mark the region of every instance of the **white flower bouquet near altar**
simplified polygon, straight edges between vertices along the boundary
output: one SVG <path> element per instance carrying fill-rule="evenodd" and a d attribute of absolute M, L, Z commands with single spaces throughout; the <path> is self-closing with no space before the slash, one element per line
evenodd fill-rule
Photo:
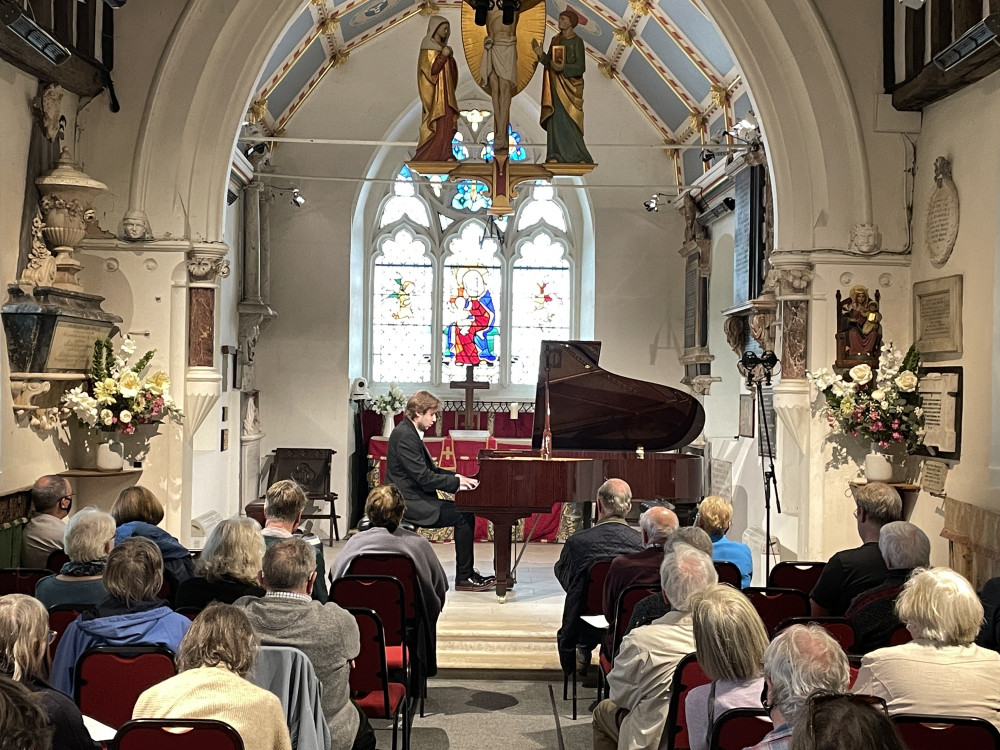
<path fill-rule="evenodd" d="M 895 445 L 904 445 L 907 453 L 912 453 L 922 443 L 925 433 L 923 412 L 918 391 L 920 358 L 918 349 L 911 345 L 905 356 L 889 342 L 882 346 L 878 369 L 874 371 L 868 364 L 859 364 L 849 370 L 847 379 L 826 368 L 807 373 L 808 380 L 817 387 L 826 401 L 821 412 L 835 432 L 868 439 L 875 448 L 886 450 Z"/>
<path fill-rule="evenodd" d="M 377 396 L 372 403 L 372 409 L 383 416 L 395 414 L 403 410 L 407 402 L 407 398 L 395 382 L 392 382 L 386 395 Z"/>
<path fill-rule="evenodd" d="M 179 422 L 183 420 L 183 414 L 173 401 L 169 393 L 170 382 L 166 373 L 159 370 L 147 375 L 145 373 L 156 350 L 150 350 L 133 365 L 129 366 L 129 359 L 135 351 L 135 343 L 126 335 L 116 356 L 111 339 L 99 339 L 95 342 L 92 364 L 88 382 L 69 391 L 62 398 L 64 415 L 74 414 L 82 425 L 96 428 L 103 432 L 121 432 L 124 436 L 134 433 L 138 425 L 156 423 L 169 419 Z"/>

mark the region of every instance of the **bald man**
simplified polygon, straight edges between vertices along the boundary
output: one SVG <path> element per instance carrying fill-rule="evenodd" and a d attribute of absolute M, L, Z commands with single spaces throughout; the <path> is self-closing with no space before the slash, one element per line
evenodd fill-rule
<path fill-rule="evenodd" d="M 676 513 L 665 507 L 656 506 L 648 509 L 640 516 L 639 523 L 643 550 L 619 555 L 613 560 L 605 583 L 603 595 L 603 612 L 610 625 L 604 639 L 603 649 L 606 657 L 613 658 L 612 650 L 614 641 L 615 619 L 618 598 L 627 587 L 634 585 L 648 585 L 658 589 L 660 582 L 659 568 L 662 561 L 664 543 L 673 532 L 677 530 L 679 523 Z"/>
<path fill-rule="evenodd" d="M 603 633 L 581 621 L 580 616 L 585 610 L 589 567 L 599 558 L 614 557 L 623 553 L 639 551 L 642 547 L 642 538 L 639 532 L 629 526 L 624 517 L 631 506 L 631 491 L 627 483 L 620 479 L 609 479 L 599 489 L 597 495 L 598 521 L 592 528 L 580 530 L 567 539 L 555 568 L 555 575 L 566 592 L 561 629 L 557 633 L 557 645 L 563 670 L 568 674 L 576 668 L 580 674 L 585 674 L 590 663 L 593 648 L 602 642 Z"/>

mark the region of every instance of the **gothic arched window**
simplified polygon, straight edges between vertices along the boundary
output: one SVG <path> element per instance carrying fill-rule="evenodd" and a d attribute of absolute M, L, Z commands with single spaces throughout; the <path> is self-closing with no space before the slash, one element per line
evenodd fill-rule
<path fill-rule="evenodd" d="M 544 339 L 572 339 L 577 333 L 574 320 L 578 294 L 578 251 L 574 244 L 569 212 L 556 187 L 545 183 L 522 183 L 512 216 L 495 217 L 486 213 L 492 202 L 485 185 L 469 179 L 451 183 L 443 177 L 415 180 L 404 164 L 379 204 L 375 217 L 376 230 L 369 251 L 368 355 L 369 375 L 373 385 L 391 382 L 428 387 L 464 379 L 467 365 L 477 365 L 475 377 L 523 398 L 537 379 L 539 342 Z M 453 142 L 453 154 L 458 161 L 492 159 L 493 133 L 482 134 L 492 117 L 487 111 L 465 110 Z M 511 161 L 531 160 L 530 147 L 523 146 L 521 135 L 512 128 L 509 134 Z"/>

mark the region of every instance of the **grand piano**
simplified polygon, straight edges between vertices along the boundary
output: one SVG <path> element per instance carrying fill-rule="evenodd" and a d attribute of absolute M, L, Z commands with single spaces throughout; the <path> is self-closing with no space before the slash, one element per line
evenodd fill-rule
<path fill-rule="evenodd" d="M 555 502 L 595 500 L 597 490 L 606 479 L 617 477 L 628 481 L 635 500 L 668 501 L 675 505 L 682 523 L 693 514 L 692 509 L 701 498 L 703 469 L 701 456 L 661 452 L 675 450 L 690 444 L 702 431 L 705 417 L 703 407 L 693 396 L 670 387 L 617 375 L 599 367 L 601 342 L 577 341 L 542 341 L 540 355 L 531 452 L 505 451 L 480 451 L 477 489 L 456 493 L 456 509 L 487 518 L 493 522 L 498 599 L 502 602 L 514 582 L 511 573 L 511 527 L 517 520 L 539 512 L 550 512 Z"/>

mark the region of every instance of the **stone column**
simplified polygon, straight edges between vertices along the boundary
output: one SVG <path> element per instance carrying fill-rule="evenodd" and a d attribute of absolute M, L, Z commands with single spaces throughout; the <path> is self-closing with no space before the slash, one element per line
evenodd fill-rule
<path fill-rule="evenodd" d="M 215 307 L 220 278 L 228 277 L 230 270 L 229 261 L 224 257 L 228 252 L 228 247 L 223 243 L 194 243 L 188 253 L 187 265 L 188 279 L 188 331 L 185 411 L 187 434 L 192 437 L 221 395 L 222 374 L 215 355 Z"/>

